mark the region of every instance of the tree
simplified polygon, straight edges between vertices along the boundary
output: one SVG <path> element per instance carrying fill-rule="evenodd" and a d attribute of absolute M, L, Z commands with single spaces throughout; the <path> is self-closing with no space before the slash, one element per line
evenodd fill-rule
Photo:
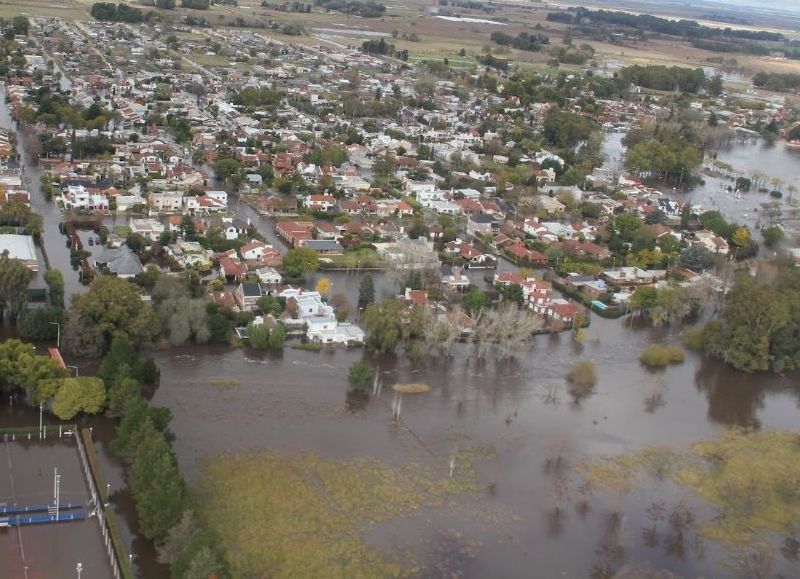
<path fill-rule="evenodd" d="M 375 301 L 375 290 L 373 278 L 371 274 L 367 274 L 361 281 L 359 287 L 359 292 L 358 305 L 359 309 L 364 309 Z"/>
<path fill-rule="evenodd" d="M 313 249 L 306 247 L 297 247 L 289 250 L 283 258 L 283 267 L 285 272 L 291 277 L 301 277 L 314 272 L 319 268 L 319 262 L 317 254 Z"/>
<path fill-rule="evenodd" d="M 217 160 L 214 166 L 215 173 L 218 179 L 222 181 L 226 181 L 239 171 L 241 165 L 238 160 L 228 157 L 224 157 Z"/>
<path fill-rule="evenodd" d="M 194 298 L 190 284 L 194 282 L 189 278 L 177 279 L 172 277 L 161 275 L 157 279 L 152 292 L 154 307 L 163 329 L 166 333 L 171 344 L 176 346 L 184 344 L 191 340 L 196 343 L 204 343 L 208 341 L 210 334 L 205 300 L 201 298 Z"/>
<path fill-rule="evenodd" d="M 513 283 L 501 286 L 499 291 L 504 301 L 514 303 L 520 307 L 524 305 L 524 293 L 521 285 Z"/>
<path fill-rule="evenodd" d="M 562 148 L 574 148 L 580 141 L 585 141 L 596 127 L 590 119 L 574 113 L 568 112 L 563 112 L 557 107 L 552 107 L 545 118 L 543 129 L 545 138 L 549 144 Z"/>
<path fill-rule="evenodd" d="M 250 323 L 247 328 L 247 336 L 252 347 L 256 349 L 266 349 L 269 347 L 270 331 L 269 327 L 265 323 L 260 324 Z"/>
<path fill-rule="evenodd" d="M 52 306 L 59 308 L 64 308 L 64 282 L 62 272 L 58 269 L 48 269 L 43 276 L 45 281 L 48 286 L 50 302 Z"/>
<path fill-rule="evenodd" d="M 629 306 L 630 310 L 645 313 L 649 311 L 656 306 L 657 300 L 657 291 L 655 287 L 651 286 L 640 286 L 630 298 Z"/>
<path fill-rule="evenodd" d="M 285 298 L 278 297 L 270 295 L 265 295 L 258 300 L 257 304 L 262 313 L 266 315 L 271 314 L 272 316 L 277 318 L 284 310 L 286 303 Z"/>
<path fill-rule="evenodd" d="M 136 450 L 130 472 L 129 483 L 136 506 L 140 532 L 148 539 L 159 541 L 164 538 L 169 530 L 180 520 L 184 504 L 184 483 L 168 443 L 163 434 L 157 430 L 150 420 L 145 420 L 141 440 Z"/>
<path fill-rule="evenodd" d="M 380 156 L 374 161 L 373 168 L 373 174 L 378 181 L 384 182 L 394 175 L 397 165 L 394 155 L 387 153 Z"/>
<path fill-rule="evenodd" d="M 138 381 L 124 372 L 117 375 L 116 379 L 108 390 L 108 411 L 111 416 L 122 416 L 126 408 L 132 403 L 134 399 L 141 396 L 141 387 Z"/>
<path fill-rule="evenodd" d="M 27 302 L 27 290 L 33 275 L 31 271 L 18 260 L 9 258 L 8 252 L 3 252 L 0 256 L 0 318 L 7 312 L 12 319 L 16 319 Z"/>
<path fill-rule="evenodd" d="M 490 306 L 490 301 L 483 291 L 478 288 L 473 286 L 469 290 L 465 296 L 462 304 L 463 308 L 470 316 L 474 316 Z"/>
<path fill-rule="evenodd" d="M 773 249 L 777 247 L 786 239 L 786 235 L 784 229 L 777 225 L 773 225 L 773 226 L 763 229 L 762 234 L 765 244 L 768 248 Z"/>
<path fill-rule="evenodd" d="M 116 277 L 102 276 L 94 281 L 87 292 L 74 296 L 69 314 L 68 325 L 72 326 L 71 336 L 78 342 L 69 346 L 96 355 L 101 355 L 107 351 L 115 337 L 125 337 L 135 348 L 150 342 L 158 335 L 159 327 L 158 320 L 151 306 L 142 300 L 135 286 L 127 281 Z"/>
<path fill-rule="evenodd" d="M 681 251 L 678 261 L 680 266 L 696 272 L 701 272 L 707 269 L 713 265 L 713 254 L 708 250 L 701 246 L 691 246 Z"/>
<path fill-rule="evenodd" d="M 316 286 L 316 290 L 321 296 L 329 297 L 332 290 L 332 283 L 329 277 L 321 277 L 317 282 Z"/>
<path fill-rule="evenodd" d="M 101 379 L 94 377 L 65 378 L 54 398 L 52 406 L 53 413 L 62 420 L 69 420 L 79 413 L 84 412 L 90 414 L 95 414 L 103 410 L 105 406 L 106 394 L 105 385 Z"/>
<path fill-rule="evenodd" d="M 135 253 L 139 253 L 147 247 L 148 241 L 143 235 L 136 233 L 131 232 L 126 238 L 126 244 L 129 249 Z"/>
<path fill-rule="evenodd" d="M 348 382 L 350 390 L 362 391 L 366 391 L 373 387 L 372 386 L 375 378 L 375 370 L 371 367 L 361 362 L 356 362 L 350 366 L 348 374 Z"/>
<path fill-rule="evenodd" d="M 402 304 L 397 300 L 389 300 L 378 303 L 374 303 L 366 307 L 363 318 L 366 331 L 365 345 L 368 349 L 380 353 L 386 353 L 394 351 L 403 338 L 402 317 Z"/>
<path fill-rule="evenodd" d="M 38 404 L 42 402 L 46 402 L 54 396 L 61 384 L 61 379 L 65 376 L 65 372 L 48 356 L 37 356 L 31 345 L 14 339 L 10 339 L 0 343 L 0 387 L 14 387 L 23 389 L 26 393 L 26 401 L 30 404 Z"/>
<path fill-rule="evenodd" d="M 33 341 L 41 341 L 56 340 L 58 336 L 58 328 L 55 324 L 63 323 L 64 312 L 61 308 L 47 307 L 42 308 L 32 308 L 24 310 L 18 319 L 18 328 L 20 337 L 26 340 Z"/>
<path fill-rule="evenodd" d="M 277 323 L 270 331 L 268 345 L 271 350 L 279 350 L 283 348 L 285 344 L 286 336 L 287 335 L 285 325 L 282 323 Z"/>

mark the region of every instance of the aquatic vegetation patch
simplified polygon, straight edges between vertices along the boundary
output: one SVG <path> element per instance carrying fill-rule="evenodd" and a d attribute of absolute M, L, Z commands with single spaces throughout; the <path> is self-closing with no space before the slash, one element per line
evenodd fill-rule
<path fill-rule="evenodd" d="M 453 477 L 444 468 L 439 472 L 426 465 L 414 463 L 396 469 L 375 458 L 360 458 L 347 461 L 328 459 L 311 452 L 290 455 L 271 450 L 255 454 L 226 455 L 207 460 L 197 487 L 198 503 L 203 516 L 222 539 L 234 576 L 287 577 L 401 577 L 409 574 L 410 562 L 403 562 L 395 555 L 367 545 L 363 537 L 372 525 L 428 507 L 440 507 L 460 495 L 478 493 L 480 485 L 473 463 L 486 455 L 486 451 L 467 447 L 455 455 Z"/>
<path fill-rule="evenodd" d="M 415 383 L 401 384 L 399 383 L 392 386 L 394 391 L 406 394 L 426 393 L 430 391 L 431 387 L 426 384 L 420 383 Z"/>
<path fill-rule="evenodd" d="M 715 507 L 716 515 L 713 520 L 697 521 L 696 528 L 699 533 L 728 547 L 739 548 L 767 538 L 773 534 L 791 534 L 796 532 L 800 514 L 800 437 L 797 433 L 781 431 L 747 432 L 734 429 L 712 440 L 695 443 L 684 453 L 662 447 L 646 448 L 637 452 L 595 459 L 581 466 L 584 482 L 590 489 L 603 489 L 626 493 L 645 481 L 644 475 L 660 480 L 669 480 L 692 490 Z"/>

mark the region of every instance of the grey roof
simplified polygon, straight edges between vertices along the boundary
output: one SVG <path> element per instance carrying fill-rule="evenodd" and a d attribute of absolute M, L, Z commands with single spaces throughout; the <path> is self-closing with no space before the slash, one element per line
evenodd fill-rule
<path fill-rule="evenodd" d="M 37 261 L 36 252 L 32 236 L 11 234 L 0 234 L 0 254 L 8 250 L 10 258 L 26 261 Z"/>
<path fill-rule="evenodd" d="M 308 240 L 303 243 L 304 247 L 308 247 L 318 251 L 342 251 L 343 248 L 338 242 L 329 240 Z"/>
<path fill-rule="evenodd" d="M 259 284 L 255 283 L 242 283 L 242 290 L 244 297 L 260 297 L 263 295 Z"/>
<path fill-rule="evenodd" d="M 132 276 L 142 273 L 144 269 L 137 255 L 125 245 L 117 249 L 106 248 L 103 253 L 95 259 L 96 264 L 105 264 L 109 271 L 118 275 Z"/>

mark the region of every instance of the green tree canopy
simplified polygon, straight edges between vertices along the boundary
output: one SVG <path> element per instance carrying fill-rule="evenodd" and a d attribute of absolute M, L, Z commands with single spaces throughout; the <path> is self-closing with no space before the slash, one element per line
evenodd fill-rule
<path fill-rule="evenodd" d="M 53 399 L 52 409 L 54 414 L 63 420 L 69 420 L 79 413 L 95 414 L 105 409 L 106 393 L 105 385 L 101 379 L 94 377 L 65 378 Z"/>
<path fill-rule="evenodd" d="M 150 342 L 158 335 L 159 327 L 158 320 L 151 306 L 147 303 L 142 301 L 136 286 L 125 280 L 113 277 L 103 276 L 94 281 L 87 292 L 74 296 L 69 314 L 70 340 L 78 342 L 69 346 L 94 355 L 100 355 L 107 351 L 115 337 L 124 337 L 136 348 Z"/>
<path fill-rule="evenodd" d="M 286 273 L 292 277 L 301 277 L 314 272 L 318 269 L 319 263 L 317 253 L 313 249 L 306 247 L 297 247 L 289 250 L 283 258 L 283 267 Z"/>

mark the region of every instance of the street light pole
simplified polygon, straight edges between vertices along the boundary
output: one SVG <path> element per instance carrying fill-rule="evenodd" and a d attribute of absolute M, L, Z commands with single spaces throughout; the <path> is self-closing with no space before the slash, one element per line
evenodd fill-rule
<path fill-rule="evenodd" d="M 52 325 L 56 325 L 57 327 L 57 348 L 60 349 L 60 323 L 56 322 L 48 322 Z"/>

